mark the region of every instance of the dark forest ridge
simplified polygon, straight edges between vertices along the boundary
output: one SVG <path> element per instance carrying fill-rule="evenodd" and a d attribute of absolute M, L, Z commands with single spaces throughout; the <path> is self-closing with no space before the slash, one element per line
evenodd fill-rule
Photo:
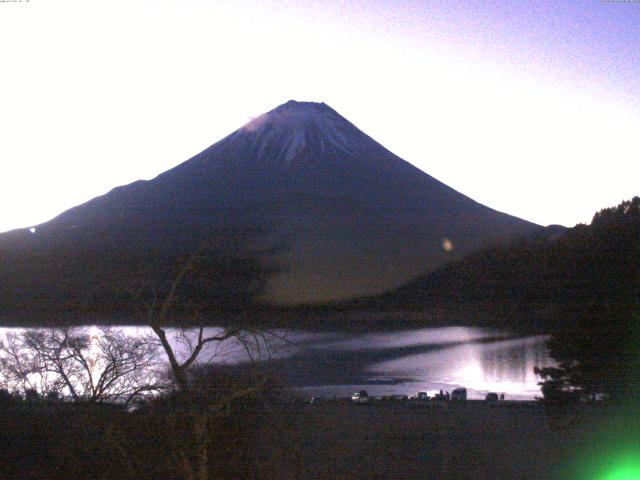
<path fill-rule="evenodd" d="M 492 243 L 539 231 L 539 226 L 483 206 L 409 164 L 373 140 L 324 103 L 290 101 L 253 120 L 189 160 L 151 180 L 133 182 L 67 211 L 49 222 L 37 226 L 35 234 L 21 229 L 0 236 L 0 247 L 7 257 L 34 255 L 47 261 L 29 263 L 29 269 L 14 268 L 20 279 L 4 278 L 13 286 L 8 294 L 23 295 L 24 291 L 37 292 L 43 279 L 55 301 L 76 296 L 74 282 L 95 283 L 91 273 L 105 263 L 106 253 L 113 263 L 120 252 L 150 252 L 167 257 L 178 251 L 187 252 L 203 239 L 230 234 L 233 241 L 264 251 L 258 260 L 278 272 L 269 278 L 262 299 L 270 303 L 321 303 L 383 292 Z M 63 278 L 64 293 L 54 291 Z M 80 258 L 90 252 L 92 257 Z"/>

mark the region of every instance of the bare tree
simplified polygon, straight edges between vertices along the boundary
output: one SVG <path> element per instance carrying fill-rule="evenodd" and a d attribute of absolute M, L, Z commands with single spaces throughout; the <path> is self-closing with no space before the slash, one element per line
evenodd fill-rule
<path fill-rule="evenodd" d="M 147 336 L 129 336 L 116 329 L 104 328 L 94 335 L 87 333 L 86 329 L 73 328 L 30 329 L 7 335 L 6 340 L 0 344 L 0 383 L 9 391 L 36 391 L 42 396 L 60 394 L 67 396 L 76 401 L 123 403 L 127 404 L 140 395 L 161 391 L 164 387 L 159 366 L 157 345 Z"/>
<path fill-rule="evenodd" d="M 233 401 L 261 391 L 269 380 L 263 369 L 251 367 L 271 355 L 276 334 L 254 327 L 243 321 L 230 327 L 211 327 L 221 306 L 249 306 L 255 295 L 259 294 L 270 271 L 257 259 L 259 255 L 248 255 L 243 246 L 243 239 L 235 237 L 222 239 L 208 237 L 198 248 L 196 239 L 188 246 L 117 252 L 99 259 L 103 268 L 92 282 L 87 304 L 97 314 L 136 316 L 150 328 L 153 343 L 163 359 L 162 363 L 169 377 L 171 393 L 159 407 L 168 409 L 162 416 L 171 430 L 185 433 L 173 438 L 175 463 L 184 479 L 208 479 L 211 441 L 215 434 L 212 430 L 219 416 L 227 413 Z M 232 357 L 237 358 L 240 351 L 250 373 L 248 381 L 225 380 L 211 367 Z M 124 449 L 121 462 L 131 462 Z"/>
<path fill-rule="evenodd" d="M 167 419 L 176 427 L 186 428 L 190 433 L 190 442 L 176 445 L 176 461 L 184 479 L 203 480 L 209 477 L 209 442 L 212 434 L 211 427 L 213 418 L 228 410 L 232 401 L 259 392 L 268 383 L 269 377 L 263 374 L 252 378 L 252 382 L 224 390 L 224 394 L 214 399 L 200 393 L 211 391 L 219 377 L 206 369 L 231 352 L 243 351 L 243 359 L 251 364 L 268 359 L 274 351 L 274 346 L 287 341 L 284 337 L 274 332 L 252 327 L 245 321 L 242 326 L 222 327 L 206 327 L 203 323 L 203 305 L 193 301 L 181 310 L 175 307 L 186 304 L 183 296 L 186 286 L 194 284 L 194 279 L 202 275 L 203 267 L 209 260 L 207 256 L 199 252 L 187 258 L 174 272 L 170 282 L 149 278 L 138 283 L 137 287 L 129 291 L 144 308 L 147 324 L 155 334 L 159 345 L 166 356 L 170 372 L 179 396 L 183 399 L 182 409 L 176 409 Z M 203 386 L 195 377 L 208 379 Z M 196 280 L 198 286 L 206 291 L 207 286 Z M 182 320 L 177 322 L 177 310 Z"/>
<path fill-rule="evenodd" d="M 258 328 L 254 328 L 244 321 L 244 326 L 220 327 L 205 327 L 203 319 L 203 301 L 186 300 L 182 298 L 186 284 L 188 290 L 194 279 L 203 276 L 203 264 L 207 264 L 210 260 L 208 256 L 198 252 L 188 257 L 174 272 L 169 282 L 165 279 L 149 278 L 140 279 L 135 286 L 129 289 L 129 294 L 135 298 L 144 309 L 146 323 L 155 334 L 159 346 L 166 356 L 171 375 L 178 390 L 183 393 L 189 392 L 194 387 L 190 383 L 190 372 L 197 366 L 210 365 L 232 349 L 240 348 L 249 361 L 263 360 L 269 357 L 273 350 L 273 340 L 277 338 L 283 340 L 283 336 Z M 175 313 L 178 306 L 182 307 L 181 313 Z M 207 285 L 198 285 L 206 291 Z"/>

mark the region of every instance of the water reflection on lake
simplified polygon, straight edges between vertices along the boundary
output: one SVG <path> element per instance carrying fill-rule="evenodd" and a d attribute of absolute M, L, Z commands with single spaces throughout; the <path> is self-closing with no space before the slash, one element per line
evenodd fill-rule
<path fill-rule="evenodd" d="M 534 366 L 547 366 L 551 365 L 544 343 L 546 336 L 531 337 L 483 343 L 471 343 L 422 354 L 410 355 L 397 359 L 382 362 L 372 365 L 368 370 L 371 374 L 370 381 L 382 378 L 411 378 L 415 380 L 414 386 L 430 392 L 442 389 L 449 391 L 458 386 L 464 386 L 469 389 L 471 398 L 483 398 L 487 391 L 504 393 L 511 398 L 532 398 L 540 394 L 537 377 L 533 371 Z"/>
<path fill-rule="evenodd" d="M 457 386 L 467 386 L 470 398 L 483 398 L 487 391 L 503 393 L 510 399 L 531 399 L 539 395 L 538 379 L 533 372 L 534 366 L 553 366 L 544 345 L 545 337 L 508 338 L 506 334 L 495 329 L 466 327 L 438 327 L 364 334 L 342 333 L 324 333 L 277 329 L 268 341 L 274 348 L 270 354 L 273 370 L 283 382 L 307 395 L 326 396 L 348 396 L 356 390 L 365 389 L 372 395 L 411 395 L 418 391 L 436 392 L 440 390 L 450 391 Z M 204 358 L 215 357 L 215 362 L 237 364 L 248 360 L 245 350 L 238 345 L 228 343 L 220 348 L 211 347 Z M 150 329 L 143 327 L 118 327 L 130 335 L 143 335 L 151 333 Z M 85 327 L 89 333 L 96 335 L 101 331 L 96 327 Z M 1 328 L 0 337 L 18 329 Z M 208 328 L 208 333 L 215 333 L 221 329 Z"/>
<path fill-rule="evenodd" d="M 278 365 L 278 371 L 305 394 L 329 397 L 349 395 L 359 389 L 365 389 L 372 395 L 410 395 L 422 390 L 432 394 L 441 390 L 450 391 L 459 386 L 467 387 L 470 398 L 483 398 L 488 391 L 503 393 L 510 399 L 532 399 L 540 395 L 537 376 L 533 372 L 534 366 L 544 367 L 554 365 L 547 352 L 544 336 L 512 338 L 494 329 L 462 327 L 444 327 L 360 335 L 346 335 L 330 339 L 321 339 L 290 355 Z"/>

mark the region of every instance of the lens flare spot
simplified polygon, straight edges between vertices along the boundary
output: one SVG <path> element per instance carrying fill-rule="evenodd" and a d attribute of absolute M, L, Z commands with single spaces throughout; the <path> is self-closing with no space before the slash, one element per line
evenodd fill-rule
<path fill-rule="evenodd" d="M 628 455 L 617 459 L 611 467 L 604 472 L 602 476 L 597 479 L 599 480 L 640 480 L 640 457 Z"/>
<path fill-rule="evenodd" d="M 446 238 L 445 237 L 442 241 L 442 247 L 445 251 L 450 252 L 455 248 L 453 244 L 450 239 Z"/>

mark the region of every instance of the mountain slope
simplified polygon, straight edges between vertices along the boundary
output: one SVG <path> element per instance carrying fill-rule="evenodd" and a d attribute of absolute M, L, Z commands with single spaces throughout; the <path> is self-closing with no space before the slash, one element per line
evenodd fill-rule
<path fill-rule="evenodd" d="M 325 302 L 382 292 L 488 244 L 538 230 L 539 226 L 488 208 L 455 191 L 391 153 L 325 104 L 291 101 L 259 117 L 187 161 L 149 181 L 136 181 L 67 211 L 51 221 L 38 226 L 35 236 L 23 231 L 0 236 L 0 245 L 29 245 L 33 248 L 124 251 L 131 249 L 188 249 L 196 238 L 206 238 L 213 231 L 239 232 L 254 229 L 253 245 L 276 248 L 277 253 L 261 258 L 281 271 L 268 282 L 265 301 L 281 303 Z"/>

